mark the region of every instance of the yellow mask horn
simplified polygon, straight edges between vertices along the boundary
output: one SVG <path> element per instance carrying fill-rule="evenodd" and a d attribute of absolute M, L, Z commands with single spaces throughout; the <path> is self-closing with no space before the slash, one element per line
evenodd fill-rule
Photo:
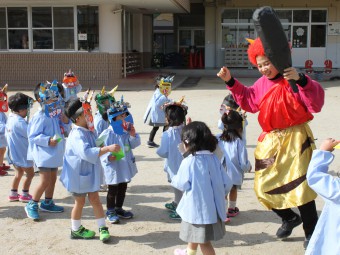
<path fill-rule="evenodd" d="M 0 90 L 4 93 L 7 93 L 8 84 L 5 84 L 3 88 Z"/>
<path fill-rule="evenodd" d="M 255 40 L 254 39 L 246 38 L 245 39 L 249 42 L 247 43 L 253 44 Z"/>
<path fill-rule="evenodd" d="M 110 91 L 108 93 L 110 96 L 114 97 L 114 95 L 117 89 L 118 89 L 118 85 Z"/>
<path fill-rule="evenodd" d="M 105 86 L 103 86 L 103 87 L 100 94 L 103 95 L 105 94 Z"/>

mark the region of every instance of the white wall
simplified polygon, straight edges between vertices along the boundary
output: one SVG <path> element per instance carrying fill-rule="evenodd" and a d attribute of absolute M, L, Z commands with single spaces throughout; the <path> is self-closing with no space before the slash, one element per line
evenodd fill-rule
<path fill-rule="evenodd" d="M 121 20 L 122 12 L 113 13 L 112 10 L 119 10 L 121 6 L 112 4 L 108 5 L 99 5 L 99 48 L 100 52 L 117 53 L 122 53 L 122 39 Z"/>

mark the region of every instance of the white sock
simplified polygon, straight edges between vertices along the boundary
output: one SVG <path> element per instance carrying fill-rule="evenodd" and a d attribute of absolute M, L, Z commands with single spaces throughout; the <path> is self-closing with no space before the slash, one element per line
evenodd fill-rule
<path fill-rule="evenodd" d="M 236 201 L 229 201 L 229 208 L 233 208 L 233 210 L 236 206 Z"/>
<path fill-rule="evenodd" d="M 228 204 L 229 206 L 229 200 L 227 198 L 225 202 L 226 206 L 226 210 L 227 209 L 229 208 Z"/>
<path fill-rule="evenodd" d="M 96 219 L 98 227 L 99 228 L 107 226 L 106 225 L 105 218 L 98 218 L 100 219 Z"/>
<path fill-rule="evenodd" d="M 16 196 L 14 197 L 18 196 L 18 193 L 16 189 L 16 191 L 12 190 L 11 189 L 10 195 L 12 196 Z"/>
<path fill-rule="evenodd" d="M 74 231 L 80 230 L 79 229 L 81 225 L 81 220 L 75 220 L 71 219 L 72 229 Z"/>

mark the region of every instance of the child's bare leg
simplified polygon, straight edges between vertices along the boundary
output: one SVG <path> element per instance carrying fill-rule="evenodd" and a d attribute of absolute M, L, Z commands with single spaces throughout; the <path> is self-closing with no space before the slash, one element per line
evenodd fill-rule
<path fill-rule="evenodd" d="M 24 172 L 23 168 L 15 166 L 14 169 L 15 167 L 15 174 L 14 178 L 12 182 L 12 190 L 18 190 L 18 187 L 21 179 L 24 173 Z"/>
<path fill-rule="evenodd" d="M 233 186 L 231 190 L 230 189 L 229 197 L 229 201 L 236 201 L 237 199 L 237 188 Z"/>
<path fill-rule="evenodd" d="M 92 193 L 88 193 L 88 197 L 91 204 L 93 208 L 96 219 L 104 218 L 105 216 L 102 204 L 100 200 L 98 192 L 90 192 Z"/>
<path fill-rule="evenodd" d="M 206 242 L 208 243 L 199 244 L 202 252 L 203 254 L 204 255 L 214 255 L 216 254 L 212 245 L 211 242 Z"/>
<path fill-rule="evenodd" d="M 71 220 L 80 220 L 82 215 L 82 211 L 85 203 L 85 197 L 81 196 L 74 196 L 75 200 L 75 204 L 72 210 L 71 215 Z"/>
<path fill-rule="evenodd" d="M 47 187 L 45 191 L 45 197 L 48 198 L 53 198 L 54 193 L 55 185 L 57 178 L 57 171 L 50 171 L 50 178 L 49 185 Z"/>
<path fill-rule="evenodd" d="M 198 246 L 198 243 L 188 243 L 188 248 L 192 250 L 197 250 Z"/>
<path fill-rule="evenodd" d="M 37 187 L 36 188 L 35 192 L 34 192 L 32 197 L 34 201 L 39 201 L 42 195 L 45 191 L 49 185 L 50 184 L 51 176 L 51 172 L 49 171 L 43 172 L 45 171 L 39 171 L 40 181 Z"/>
<path fill-rule="evenodd" d="M 2 147 L 1 149 L 0 147 L 0 165 L 2 168 L 5 153 L 6 151 L 6 147 Z"/>
<path fill-rule="evenodd" d="M 22 168 L 23 170 L 26 174 L 26 178 L 24 179 L 23 186 L 23 190 L 27 190 L 28 191 L 30 187 L 32 180 L 34 176 L 34 171 L 33 167 L 29 167 L 31 168 Z"/>

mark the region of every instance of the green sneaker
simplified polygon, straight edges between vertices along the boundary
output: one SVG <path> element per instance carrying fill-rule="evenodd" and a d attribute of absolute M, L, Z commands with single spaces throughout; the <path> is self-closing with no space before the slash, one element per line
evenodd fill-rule
<path fill-rule="evenodd" d="M 71 239 L 93 239 L 95 235 L 95 232 L 85 228 L 83 226 L 79 226 L 81 227 L 76 231 L 71 230 Z"/>
<path fill-rule="evenodd" d="M 110 238 L 110 234 L 107 227 L 100 227 L 99 230 L 100 236 L 100 240 L 103 242 L 107 242 Z"/>

